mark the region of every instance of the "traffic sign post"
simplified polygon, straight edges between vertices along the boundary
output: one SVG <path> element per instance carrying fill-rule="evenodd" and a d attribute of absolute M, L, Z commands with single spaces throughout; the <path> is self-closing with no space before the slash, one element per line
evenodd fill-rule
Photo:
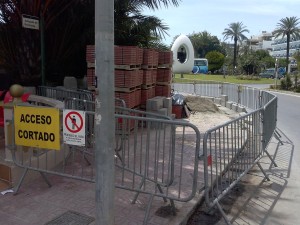
<path fill-rule="evenodd" d="M 63 113 L 63 140 L 65 144 L 67 144 L 79 146 L 85 146 L 85 112 L 83 111 L 68 110 L 64 110 Z"/>

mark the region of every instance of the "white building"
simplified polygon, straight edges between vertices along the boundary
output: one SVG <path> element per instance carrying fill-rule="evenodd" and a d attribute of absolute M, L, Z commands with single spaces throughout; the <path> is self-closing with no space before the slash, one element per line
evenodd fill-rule
<path fill-rule="evenodd" d="M 285 38 L 281 38 L 273 39 L 273 43 L 272 44 L 273 50 L 271 54 L 274 58 L 284 58 L 286 57 L 287 43 L 286 36 Z M 300 50 L 300 39 L 295 39 L 291 38 L 290 43 L 289 55 L 290 57 L 294 55 L 293 54 Z"/>
<path fill-rule="evenodd" d="M 259 35 L 253 36 L 252 35 L 250 39 L 248 39 L 248 44 L 249 44 L 251 49 L 255 50 L 259 50 L 263 49 L 264 50 L 268 50 L 271 55 L 272 49 L 273 51 L 272 47 L 273 39 L 272 41 L 273 36 L 272 33 L 269 33 L 265 31 L 261 31 L 263 32 Z"/>
<path fill-rule="evenodd" d="M 286 41 L 286 37 L 284 38 L 278 37 L 280 38 L 275 39 L 272 33 L 264 31 L 259 35 L 253 36 L 251 36 L 251 37 L 247 42 L 251 49 L 256 50 L 260 50 L 260 49 L 264 50 L 268 50 L 271 56 L 275 58 L 285 58 L 286 56 L 286 46 L 287 48 Z M 290 43 L 290 47 L 289 56 L 291 57 L 296 52 L 300 50 L 300 38 L 299 40 L 295 40 L 291 38 Z"/>

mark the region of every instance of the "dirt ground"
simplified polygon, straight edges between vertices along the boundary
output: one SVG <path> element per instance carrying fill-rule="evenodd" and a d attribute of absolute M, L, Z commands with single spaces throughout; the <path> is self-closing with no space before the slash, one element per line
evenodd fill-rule
<path fill-rule="evenodd" d="M 201 133 L 203 133 L 209 129 L 238 117 L 242 114 L 241 113 L 235 112 L 227 108 L 220 105 L 216 105 L 212 100 L 205 98 L 197 96 L 187 95 L 185 98 L 186 103 L 191 112 L 190 116 L 185 119 L 197 126 Z M 206 225 L 221 225 L 226 224 L 219 210 L 214 209 L 209 212 L 203 201 L 197 208 L 187 222 L 187 225 L 197 225 L 201 224 Z M 221 203 L 225 213 L 229 213 L 232 210 L 232 206 L 237 203 L 235 202 L 243 196 L 243 193 L 249 189 L 247 178 L 238 183 L 222 200 Z"/>
<path fill-rule="evenodd" d="M 185 119 L 197 126 L 201 133 L 203 133 L 209 129 L 222 124 L 235 118 L 236 118 L 241 115 L 241 113 L 235 112 L 225 107 L 216 104 L 211 100 L 210 99 L 192 95 L 186 95 L 185 98 L 186 103 L 191 112 L 190 116 Z"/>

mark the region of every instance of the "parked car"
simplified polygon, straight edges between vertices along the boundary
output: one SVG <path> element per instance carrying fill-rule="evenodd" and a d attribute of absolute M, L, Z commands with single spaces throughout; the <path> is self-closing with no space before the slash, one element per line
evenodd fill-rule
<path fill-rule="evenodd" d="M 262 78 L 269 78 L 274 79 L 276 76 L 275 71 L 276 73 L 275 68 L 269 68 L 265 70 L 258 75 Z M 278 75 L 278 79 L 280 79 L 284 77 L 284 74 L 283 73 L 279 73 L 278 71 L 277 77 Z"/>

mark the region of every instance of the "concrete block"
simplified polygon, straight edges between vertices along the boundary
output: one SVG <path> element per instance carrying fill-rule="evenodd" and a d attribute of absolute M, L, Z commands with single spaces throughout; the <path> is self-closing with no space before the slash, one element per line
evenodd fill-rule
<path fill-rule="evenodd" d="M 162 115 L 167 116 L 168 114 L 168 109 L 166 108 L 162 108 L 160 109 L 156 112 L 160 115 Z"/>
<path fill-rule="evenodd" d="M 222 102 L 227 102 L 228 100 L 228 96 L 226 95 L 221 95 L 221 98 Z"/>
<path fill-rule="evenodd" d="M 213 103 L 215 98 L 214 97 L 210 97 L 206 96 L 208 97 L 202 97 L 204 98 L 212 101 Z"/>
<path fill-rule="evenodd" d="M 162 108 L 163 108 L 163 98 L 161 97 L 157 97 L 159 96 L 152 98 L 152 110 L 155 110 L 156 111 Z"/>
<path fill-rule="evenodd" d="M 167 108 L 167 114 L 169 117 L 172 113 L 172 98 L 168 97 L 167 97 L 163 99 L 163 108 Z"/>
<path fill-rule="evenodd" d="M 154 114 L 160 115 L 167 116 L 168 110 L 167 108 L 162 108 L 156 111 L 151 111 L 151 113 L 156 113 Z M 152 122 L 151 120 L 150 124 L 150 128 L 160 129 L 162 128 L 162 124 L 158 122 Z M 159 119 L 160 117 L 151 116 L 147 116 L 148 118 L 152 118 Z"/>
<path fill-rule="evenodd" d="M 219 104 L 221 104 L 221 98 L 214 98 L 214 103 Z"/>
<path fill-rule="evenodd" d="M 152 99 L 148 99 L 146 102 L 146 111 L 151 111 L 152 109 L 152 102 L 153 100 Z"/>
<path fill-rule="evenodd" d="M 233 103 L 231 108 L 232 110 L 237 112 L 238 108 L 238 105 L 235 103 Z"/>
<path fill-rule="evenodd" d="M 226 103 L 228 100 L 228 96 L 226 95 L 222 95 L 221 98 L 221 105 L 225 107 L 226 107 Z"/>
<path fill-rule="evenodd" d="M 242 112 L 246 112 L 246 108 L 243 106 L 238 106 L 238 107 L 237 111 L 241 113 Z"/>
<path fill-rule="evenodd" d="M 232 107 L 233 102 L 228 101 L 228 103 L 227 101 L 225 106 L 227 107 L 225 108 L 231 109 Z"/>

